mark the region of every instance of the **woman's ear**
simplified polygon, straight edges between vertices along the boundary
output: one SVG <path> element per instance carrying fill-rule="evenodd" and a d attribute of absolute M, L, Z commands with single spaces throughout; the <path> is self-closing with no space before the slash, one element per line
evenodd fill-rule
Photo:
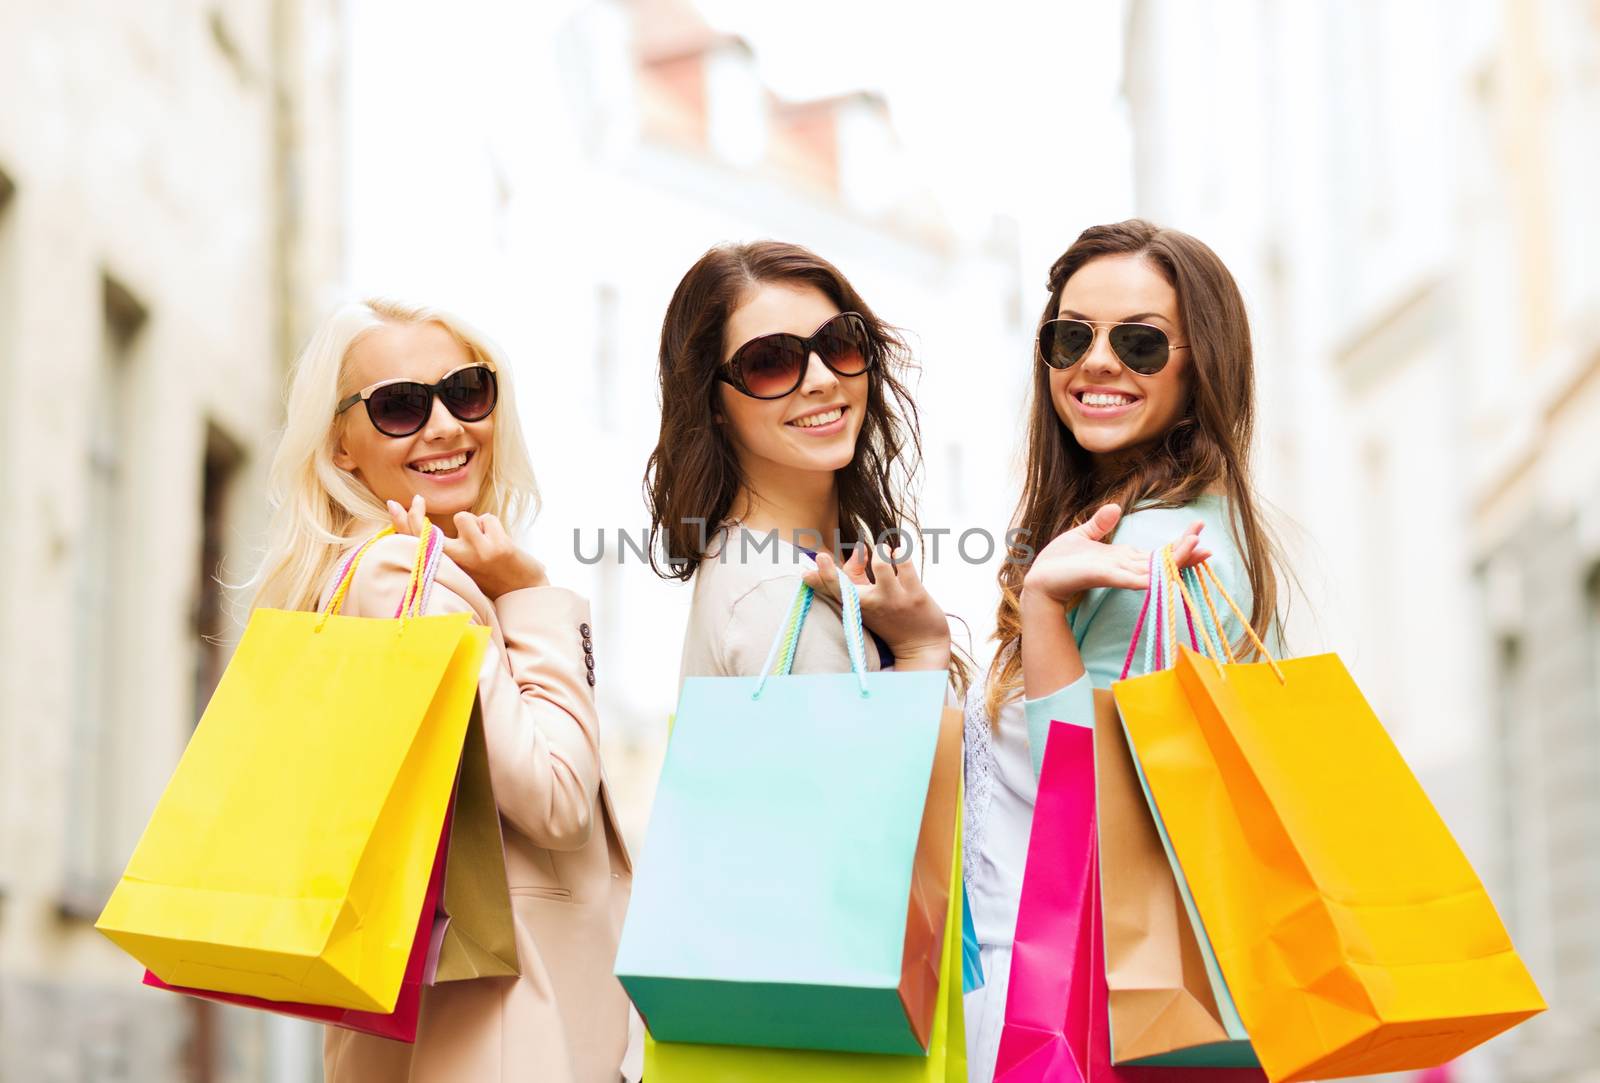
<path fill-rule="evenodd" d="M 354 472 L 356 465 L 353 458 L 346 449 L 342 438 L 337 441 L 332 454 L 332 460 L 335 466 L 347 472 Z"/>

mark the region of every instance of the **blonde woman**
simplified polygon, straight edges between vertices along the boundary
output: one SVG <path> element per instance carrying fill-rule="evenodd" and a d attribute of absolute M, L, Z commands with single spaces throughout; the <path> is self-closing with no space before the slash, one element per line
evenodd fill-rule
<path fill-rule="evenodd" d="M 599 755 L 590 615 L 585 599 L 551 583 L 539 561 L 513 544 L 512 531 L 538 504 L 534 476 L 514 409 L 510 371 L 498 349 L 460 320 L 435 310 L 371 300 L 341 308 L 320 329 L 295 367 L 284 436 L 271 468 L 275 518 L 255 605 L 308 610 L 320 607 L 345 556 L 386 524 L 415 536 L 429 520 L 447 535 L 428 613 L 469 612 L 493 637 L 478 681 L 493 787 L 502 822 L 521 977 L 480 979 L 425 988 L 414 1046 L 331 1027 L 325 1036 L 325 1075 L 329 1083 L 425 1083 L 535 1079 L 545 1083 L 616 1083 L 629 1042 L 629 1005 L 611 969 L 631 881 L 630 863 L 615 824 Z M 404 536 L 378 540 L 360 564 L 343 609 L 350 616 L 391 617 L 407 586 L 414 542 Z"/>

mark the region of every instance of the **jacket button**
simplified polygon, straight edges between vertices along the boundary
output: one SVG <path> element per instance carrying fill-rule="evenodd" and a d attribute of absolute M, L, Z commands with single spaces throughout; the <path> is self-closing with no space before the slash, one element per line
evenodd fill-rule
<path fill-rule="evenodd" d="M 581 636 L 587 639 L 590 635 L 591 632 L 590 625 L 585 622 L 580 624 L 579 629 Z"/>
<path fill-rule="evenodd" d="M 585 654 L 585 662 L 586 668 L 592 671 L 595 666 L 594 657 L 590 654 Z"/>
<path fill-rule="evenodd" d="M 592 669 L 586 672 L 587 682 L 592 688 L 595 684 L 595 675 Z"/>
<path fill-rule="evenodd" d="M 586 637 L 582 642 L 583 648 L 586 653 L 592 651 L 593 644 L 591 639 Z"/>

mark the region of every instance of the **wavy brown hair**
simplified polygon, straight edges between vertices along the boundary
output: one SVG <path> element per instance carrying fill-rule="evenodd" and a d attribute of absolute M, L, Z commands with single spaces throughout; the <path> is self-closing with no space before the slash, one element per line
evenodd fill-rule
<path fill-rule="evenodd" d="M 749 292 L 764 283 L 803 283 L 817 288 L 842 311 L 856 311 L 865 320 L 873 358 L 862 427 L 851 463 L 836 472 L 841 542 L 872 544 L 887 531 L 917 527 L 911 488 L 921 457 L 916 407 L 902 379 L 912 368 L 909 349 L 898 331 L 878 318 L 837 267 L 802 246 L 767 240 L 712 247 L 686 273 L 671 298 L 662 327 L 659 354 L 660 434 L 645 471 L 644 496 L 651 518 L 651 565 L 660 577 L 691 580 L 718 525 L 728 514 L 744 479 L 732 444 L 714 416 L 718 408 L 718 374 L 722 366 L 725 324 Z"/>
<path fill-rule="evenodd" d="M 1034 355 L 1024 483 L 1012 523 L 1026 531 L 1022 538 L 1034 550 L 1091 516 L 1103 504 L 1115 502 L 1125 509 L 1185 506 L 1220 482 L 1228 492 L 1231 531 L 1239 543 L 1253 597 L 1251 625 L 1263 638 L 1275 614 L 1278 589 L 1274 570 L 1278 551 L 1258 507 L 1250 478 L 1249 453 L 1254 429 L 1254 376 L 1251 337 L 1243 299 L 1229 270 L 1208 246 L 1191 236 L 1138 219 L 1087 228 L 1051 267 L 1047 285 L 1050 294 L 1039 324 L 1056 316 L 1066 281 L 1089 261 L 1106 256 L 1135 256 L 1150 262 L 1174 288 L 1193 367 L 1189 400 L 1181 417 L 1145 455 L 1124 457 L 1110 471 L 1100 470 L 1057 415 L 1050 392 L 1047 367 Z M 990 668 L 986 704 L 991 719 L 998 719 L 1001 705 L 1021 690 L 1021 640 L 1020 593 L 1028 563 L 1014 553 L 998 573 L 1001 592 L 995 637 L 1000 647 Z"/>

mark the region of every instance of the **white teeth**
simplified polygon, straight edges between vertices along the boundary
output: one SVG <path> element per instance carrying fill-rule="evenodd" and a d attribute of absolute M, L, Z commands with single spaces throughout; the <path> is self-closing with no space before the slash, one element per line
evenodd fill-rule
<path fill-rule="evenodd" d="M 463 452 L 448 458 L 439 459 L 413 465 L 413 469 L 420 472 L 429 473 L 447 472 L 459 468 L 465 464 L 468 457 L 467 453 Z"/>
<path fill-rule="evenodd" d="M 1087 393 L 1082 396 L 1082 402 L 1089 406 L 1119 406 L 1131 404 L 1136 401 L 1133 397 L 1123 395 L 1096 393 Z"/>
<path fill-rule="evenodd" d="M 842 417 L 843 411 L 841 407 L 822 413 L 813 415 L 790 422 L 794 427 L 815 427 L 831 423 Z"/>

